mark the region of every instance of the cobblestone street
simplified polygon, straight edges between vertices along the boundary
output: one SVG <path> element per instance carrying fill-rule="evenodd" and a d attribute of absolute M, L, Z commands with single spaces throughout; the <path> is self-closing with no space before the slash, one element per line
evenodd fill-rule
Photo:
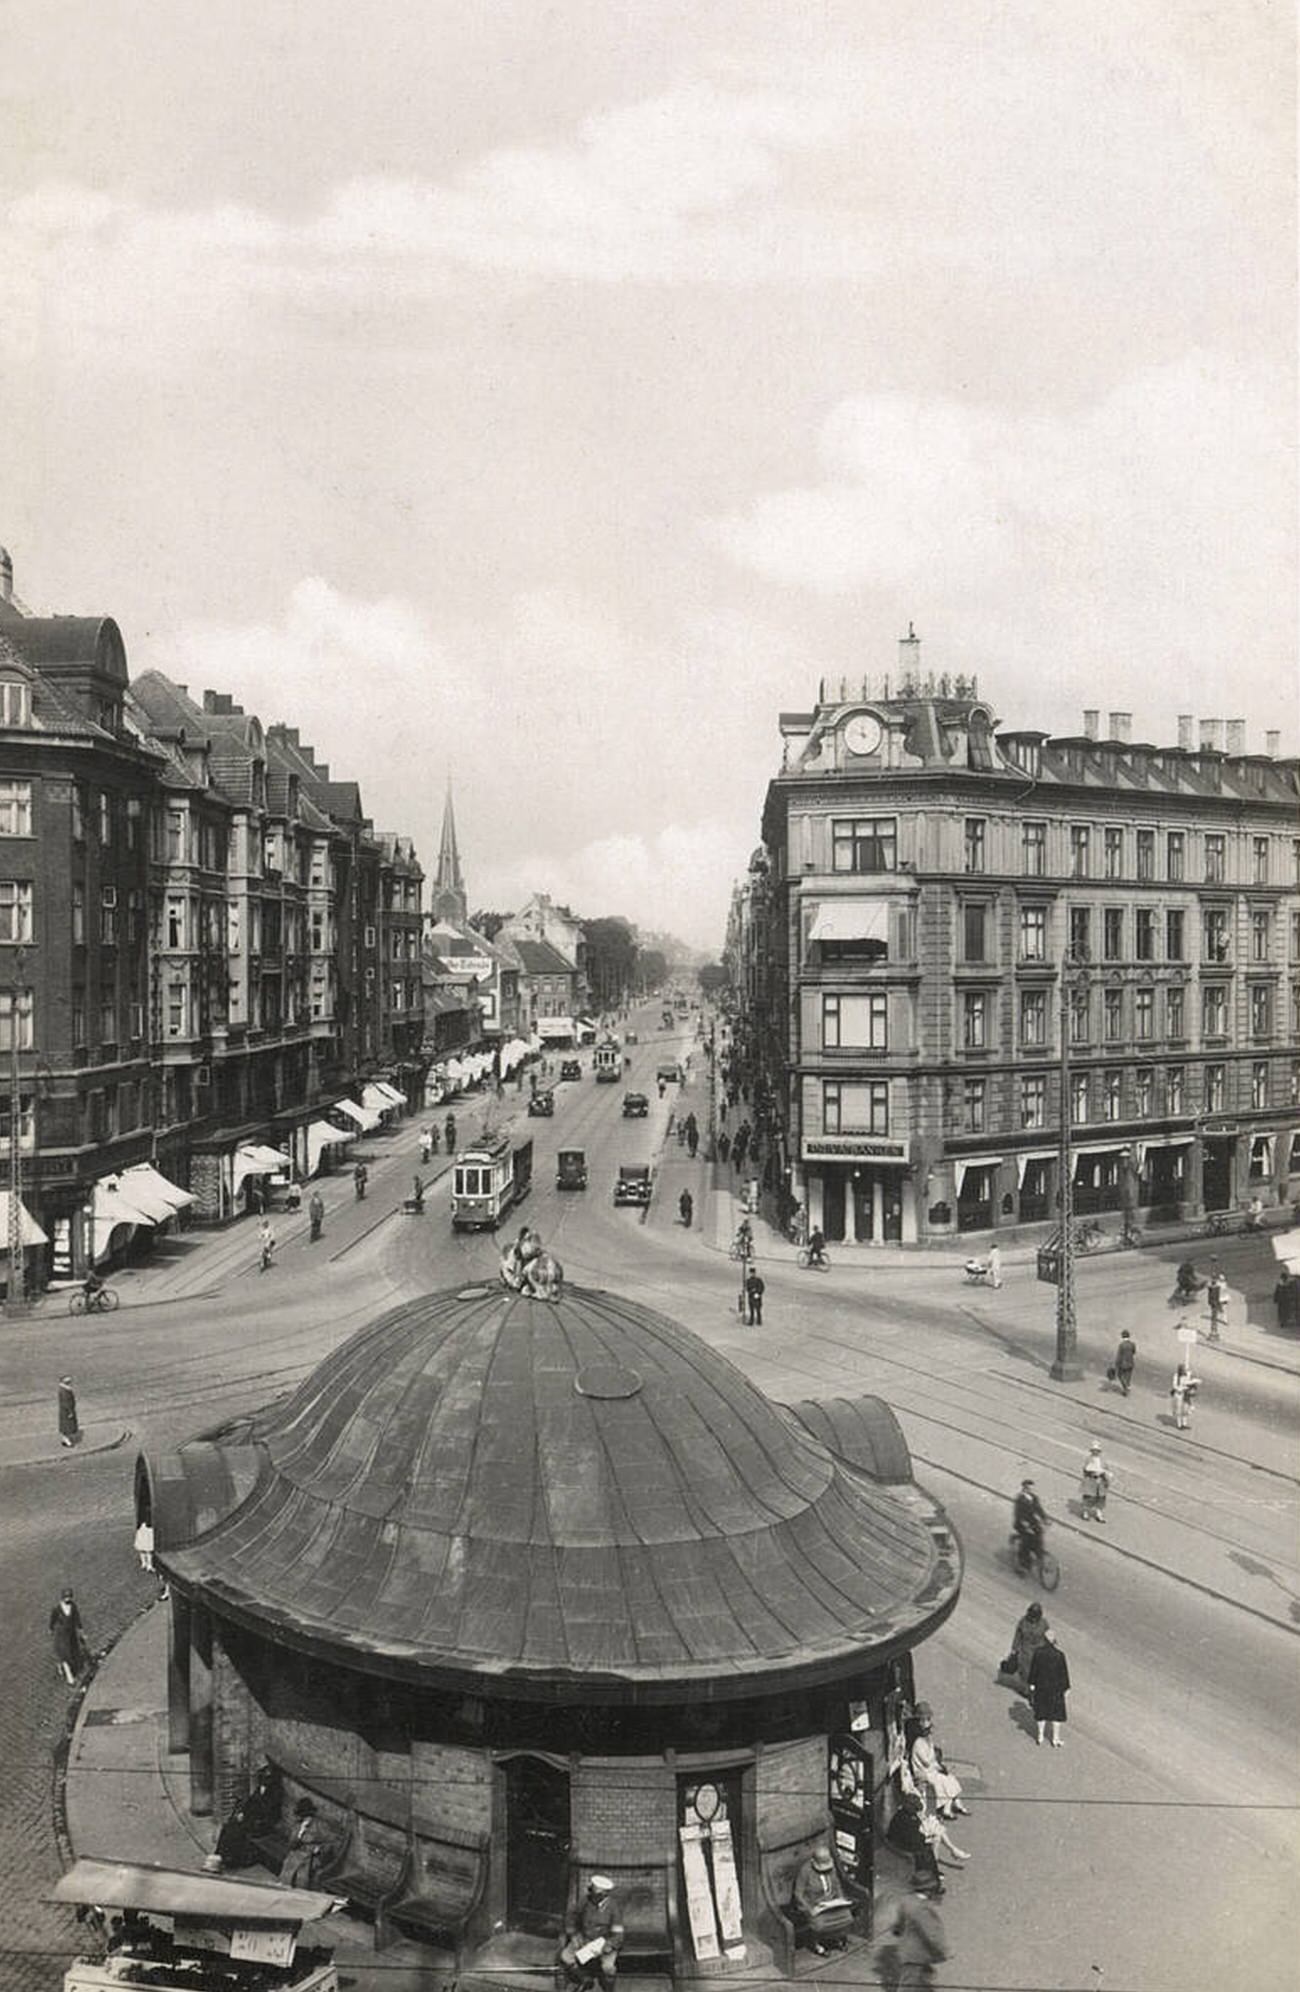
<path fill-rule="evenodd" d="M 0 1983 L 16 1992 L 39 1992 L 58 1983 L 77 1930 L 70 1914 L 41 1903 L 40 1896 L 63 1869 L 56 1836 L 54 1788 L 72 1695 L 63 1685 L 51 1651 L 47 1619 L 63 1583 L 74 1587 L 90 1642 L 97 1651 L 115 1638 L 152 1594 L 132 1555 L 129 1526 L 132 1449 L 127 1445 L 96 1456 L 72 1456 L 44 1465 L 6 1471 L 0 1493 L 6 1517 L 0 1579 L 7 1609 L 0 1620 L 0 1663 L 7 1690 L 0 1702 L 0 1752 L 5 1768 L 5 1793 L 0 1841 L 0 1885 L 5 1901 L 4 1934 L 0 1944 Z"/>

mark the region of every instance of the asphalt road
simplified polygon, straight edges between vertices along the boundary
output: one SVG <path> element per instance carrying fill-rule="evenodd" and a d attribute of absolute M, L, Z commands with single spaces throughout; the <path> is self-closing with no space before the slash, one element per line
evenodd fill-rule
<path fill-rule="evenodd" d="M 1165 1303 L 1173 1272 L 1145 1252 L 1083 1264 L 1078 1282 L 1083 1383 L 1052 1385 L 1050 1292 L 1015 1270 L 999 1295 L 965 1288 L 952 1268 L 836 1268 L 826 1277 L 769 1262 L 765 1327 L 749 1331 L 735 1313 L 738 1269 L 703 1236 L 673 1223 L 682 1153 L 665 1132 L 676 1089 L 659 1101 L 653 1069 L 667 1048 L 654 1013 L 637 1019 L 644 1037 L 624 1085 L 556 1084 L 556 1117 L 518 1122 L 534 1138 L 534 1190 L 522 1211 L 578 1283 L 619 1289 L 692 1325 L 779 1399 L 877 1390 L 897 1406 L 924 1481 L 948 1504 L 966 1545 L 967 1573 L 961 1609 L 917 1660 L 947 1748 L 979 1804 L 961 1839 L 975 1856 L 949 1912 L 964 1937 L 948 1985 L 1148 1992 L 1293 1983 L 1296 1771 L 1292 1739 L 1300 1617 L 1295 1439 L 1300 1383 L 1285 1372 L 1221 1358 L 1190 1441 L 1169 1430 L 1166 1397 L 1175 1322 Z M 131 1553 L 131 1464 L 140 1441 L 173 1439 L 282 1392 L 360 1323 L 410 1294 L 495 1274 L 501 1239 L 451 1233 L 446 1178 L 431 1189 L 423 1217 L 395 1215 L 418 1158 L 414 1129 L 375 1147 L 367 1204 L 333 1215 L 320 1246 L 286 1224 L 271 1273 L 238 1272 L 216 1299 L 125 1311 L 104 1324 L 51 1319 L 9 1347 L 0 1412 L 48 1424 L 54 1376 L 73 1367 L 87 1415 L 132 1430 L 118 1451 L 73 1456 L 0 1474 L 3 1501 L 0 1741 L 7 1776 L 0 1808 L 1 1988 L 57 1985 L 68 1925 L 35 1900 L 60 1865 L 52 1824 L 52 1761 L 68 1705 L 49 1654 L 46 1616 L 62 1582 L 74 1583 L 96 1645 L 115 1635 L 149 1596 Z M 1067 1752 L 1035 1751 L 1018 1702 L 993 1677 L 1025 1595 L 1005 1551 L 1009 1493 L 1032 1470 L 1055 1516 L 1065 1579 L 1048 1608 L 1070 1657 L 1074 1686 Z M 1118 1473 L 1106 1531 L 1085 1531 L 1074 1510 L 1078 1467 L 1091 1433 L 1101 1435 Z M 619 1161 L 660 1161 L 660 1197 L 648 1220 L 611 1202 Z M 1133 1398 L 1121 1400 L 1098 1379 L 1121 1323 L 1134 1327 L 1142 1354 Z M 554 1157 L 560 1145 L 587 1148 L 591 1183 L 585 1194 L 554 1189 Z M 1253 1240 L 1222 1250 L 1231 1280 L 1251 1290 Z M 621 1119 L 626 1085 L 650 1095 L 646 1121 Z M 703 1123 L 708 1098 L 700 1053 L 689 1103 Z M 527 1097 L 509 1091 L 492 1116 L 521 1116 Z M 462 1147 L 479 1119 L 459 1111 Z"/>

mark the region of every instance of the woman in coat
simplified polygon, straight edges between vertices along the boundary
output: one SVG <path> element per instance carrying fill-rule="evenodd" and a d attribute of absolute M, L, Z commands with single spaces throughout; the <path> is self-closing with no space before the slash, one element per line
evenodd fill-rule
<path fill-rule="evenodd" d="M 1036 1726 L 1036 1743 L 1042 1745 L 1046 1731 L 1051 1747 L 1064 1747 L 1058 1730 L 1067 1719 L 1066 1696 L 1070 1686 L 1068 1665 L 1052 1631 L 1045 1628 L 1042 1642 L 1031 1661 L 1029 1675 L 1030 1694 Z"/>
<path fill-rule="evenodd" d="M 67 1685 L 75 1685 L 88 1662 L 89 1652 L 85 1639 L 80 1615 L 72 1588 L 64 1587 L 59 1601 L 50 1613 L 49 1623 L 56 1659 Z"/>
<path fill-rule="evenodd" d="M 1030 1669 L 1034 1656 L 1042 1644 L 1048 1629 L 1041 1604 L 1035 1601 L 1029 1605 L 1017 1624 L 1013 1637 L 1010 1657 L 1013 1663 L 1008 1672 L 1013 1672 L 1020 1692 L 1027 1695 L 1029 1691 Z"/>

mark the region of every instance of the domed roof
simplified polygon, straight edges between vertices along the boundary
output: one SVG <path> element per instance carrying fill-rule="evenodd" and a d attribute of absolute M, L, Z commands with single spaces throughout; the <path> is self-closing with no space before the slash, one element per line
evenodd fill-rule
<path fill-rule="evenodd" d="M 691 1689 L 734 1695 L 851 1671 L 869 1647 L 910 1645 L 956 1603 L 960 1557 L 942 1514 L 913 1484 L 885 1486 L 836 1455 L 697 1336 L 656 1313 L 605 1293 L 569 1288 L 553 1303 L 477 1286 L 400 1305 L 332 1353 L 289 1399 L 154 1466 L 157 1549 L 176 1582 L 207 1593 L 215 1609 L 365 1667 L 473 1690 L 533 1697 L 561 1692 L 664 1701 Z"/>

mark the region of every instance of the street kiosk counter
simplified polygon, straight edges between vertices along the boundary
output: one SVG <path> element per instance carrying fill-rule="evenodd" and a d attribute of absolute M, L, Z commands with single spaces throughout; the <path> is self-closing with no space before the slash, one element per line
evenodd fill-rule
<path fill-rule="evenodd" d="M 103 1920 L 105 1953 L 101 1958 L 79 1957 L 67 1968 L 63 1992 L 120 1992 L 121 1987 L 146 1986 L 162 1992 L 336 1992 L 340 1984 L 331 1952 L 315 1943 L 301 1945 L 302 1929 L 345 1907 L 344 1899 L 322 1892 L 230 1879 L 219 1876 L 97 1859 L 78 1859 L 45 1899 L 96 1911 Z"/>

